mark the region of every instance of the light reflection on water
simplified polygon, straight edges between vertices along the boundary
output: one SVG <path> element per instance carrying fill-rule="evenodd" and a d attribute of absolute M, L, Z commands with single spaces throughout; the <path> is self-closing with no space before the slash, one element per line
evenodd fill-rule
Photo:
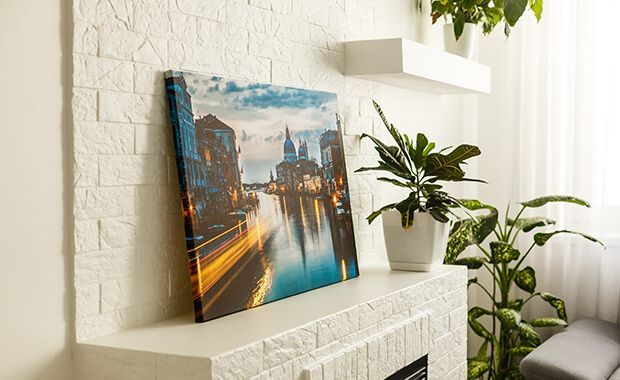
<path fill-rule="evenodd" d="M 259 240 L 264 241 L 262 263 L 266 265 L 262 274 L 252 292 L 251 304 L 255 305 L 271 301 L 311 289 L 347 279 L 358 275 L 350 236 L 342 236 L 342 223 L 329 215 L 332 211 L 326 208 L 324 202 L 316 198 L 300 196 L 278 196 L 259 193 L 260 207 L 257 220 L 264 218 L 269 221 L 270 228 Z M 332 237 L 350 241 L 337 241 L 335 250 Z M 307 217 L 314 219 L 316 223 L 307 224 Z M 333 232 L 330 226 L 330 221 L 335 224 Z M 292 197 L 299 198 L 294 202 L 290 202 Z M 259 297 L 263 301 L 255 303 Z"/>

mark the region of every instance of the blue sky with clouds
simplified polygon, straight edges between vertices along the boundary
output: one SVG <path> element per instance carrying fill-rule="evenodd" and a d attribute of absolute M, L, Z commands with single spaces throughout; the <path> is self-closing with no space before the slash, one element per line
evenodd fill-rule
<path fill-rule="evenodd" d="M 336 94 L 233 80 L 217 77 L 209 77 L 188 73 L 184 74 L 192 100 L 195 117 L 212 113 L 235 130 L 238 144 L 242 151 L 240 159 L 244 169 L 243 180 L 248 183 L 268 181 L 269 170 L 273 169 L 275 174 L 275 165 L 282 160 L 285 125 L 288 125 L 297 148 L 299 138 L 307 140 L 311 158 L 315 158 L 320 164 L 319 137 L 325 129 L 335 129 L 335 114 L 337 110 L 337 101 Z"/>

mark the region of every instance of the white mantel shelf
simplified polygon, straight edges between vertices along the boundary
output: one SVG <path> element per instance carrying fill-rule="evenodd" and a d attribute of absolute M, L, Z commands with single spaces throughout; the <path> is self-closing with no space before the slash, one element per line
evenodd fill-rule
<path fill-rule="evenodd" d="M 270 378 L 269 371 L 291 371 L 285 375 L 274 378 L 298 378 L 306 375 L 330 355 L 344 355 L 346 350 L 357 350 L 368 345 L 374 335 L 404 334 L 417 326 L 416 347 L 411 349 L 405 358 L 405 350 L 398 350 L 401 360 L 385 373 L 430 352 L 429 362 L 446 361 L 441 368 L 449 368 L 449 361 L 458 360 L 458 371 L 464 371 L 466 326 L 466 287 L 467 275 L 465 267 L 444 266 L 430 273 L 390 271 L 386 266 L 362 268 L 360 277 L 200 324 L 194 323 L 191 313 L 147 326 L 122 331 L 83 342 L 78 344 L 76 363 L 77 379 L 114 379 L 128 376 L 152 379 L 163 379 L 165 373 L 175 373 L 171 378 L 195 378 L 207 379 L 230 378 Z M 440 353 L 432 357 L 434 350 L 433 341 L 437 340 L 446 342 Z M 440 321 L 439 327 L 433 328 L 433 319 Z M 186 377 L 180 375 L 189 368 L 190 374 Z"/>
<path fill-rule="evenodd" d="M 401 38 L 351 41 L 345 43 L 345 75 L 360 78 L 398 87 L 424 92 L 439 94 L 465 94 L 470 93 L 489 94 L 491 87 L 491 71 L 489 67 L 453 54 L 438 50 L 413 41 Z"/>

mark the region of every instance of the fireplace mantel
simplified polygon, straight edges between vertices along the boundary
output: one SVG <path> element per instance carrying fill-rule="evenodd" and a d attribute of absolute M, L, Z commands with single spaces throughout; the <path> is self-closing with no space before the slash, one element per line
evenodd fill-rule
<path fill-rule="evenodd" d="M 150 325 L 123 331 L 79 343 L 76 354 L 76 373 L 78 379 L 202 379 L 263 378 L 268 379 L 329 378 L 332 370 L 337 378 L 346 378 L 354 372 L 370 379 L 387 376 L 423 355 L 428 354 L 430 378 L 464 378 L 466 358 L 466 268 L 446 266 L 430 273 L 390 271 L 386 266 L 362 267 L 360 277 L 204 323 L 194 324 L 192 315 L 188 314 Z"/>

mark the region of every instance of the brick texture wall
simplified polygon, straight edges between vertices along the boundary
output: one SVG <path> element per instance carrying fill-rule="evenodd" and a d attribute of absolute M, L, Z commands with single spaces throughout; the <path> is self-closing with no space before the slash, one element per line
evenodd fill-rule
<path fill-rule="evenodd" d="M 348 163 L 358 253 L 361 263 L 382 258 L 383 239 L 379 222 L 370 228 L 363 219 L 372 208 L 379 206 L 378 186 L 373 176 L 352 174 L 353 170 L 375 159 L 369 146 L 360 143 L 359 134 L 370 131 L 380 135 L 384 132 L 375 117 L 369 98 L 380 97 L 381 88 L 368 82 L 342 76 L 344 40 L 374 37 L 377 2 L 370 0 L 73 0 L 74 29 L 73 58 L 74 184 L 76 337 L 81 341 L 123 329 L 161 320 L 191 308 L 175 167 L 163 85 L 163 71 L 172 69 L 219 75 L 231 78 L 334 92 L 338 94 L 340 111 L 344 119 L 345 147 Z"/>

